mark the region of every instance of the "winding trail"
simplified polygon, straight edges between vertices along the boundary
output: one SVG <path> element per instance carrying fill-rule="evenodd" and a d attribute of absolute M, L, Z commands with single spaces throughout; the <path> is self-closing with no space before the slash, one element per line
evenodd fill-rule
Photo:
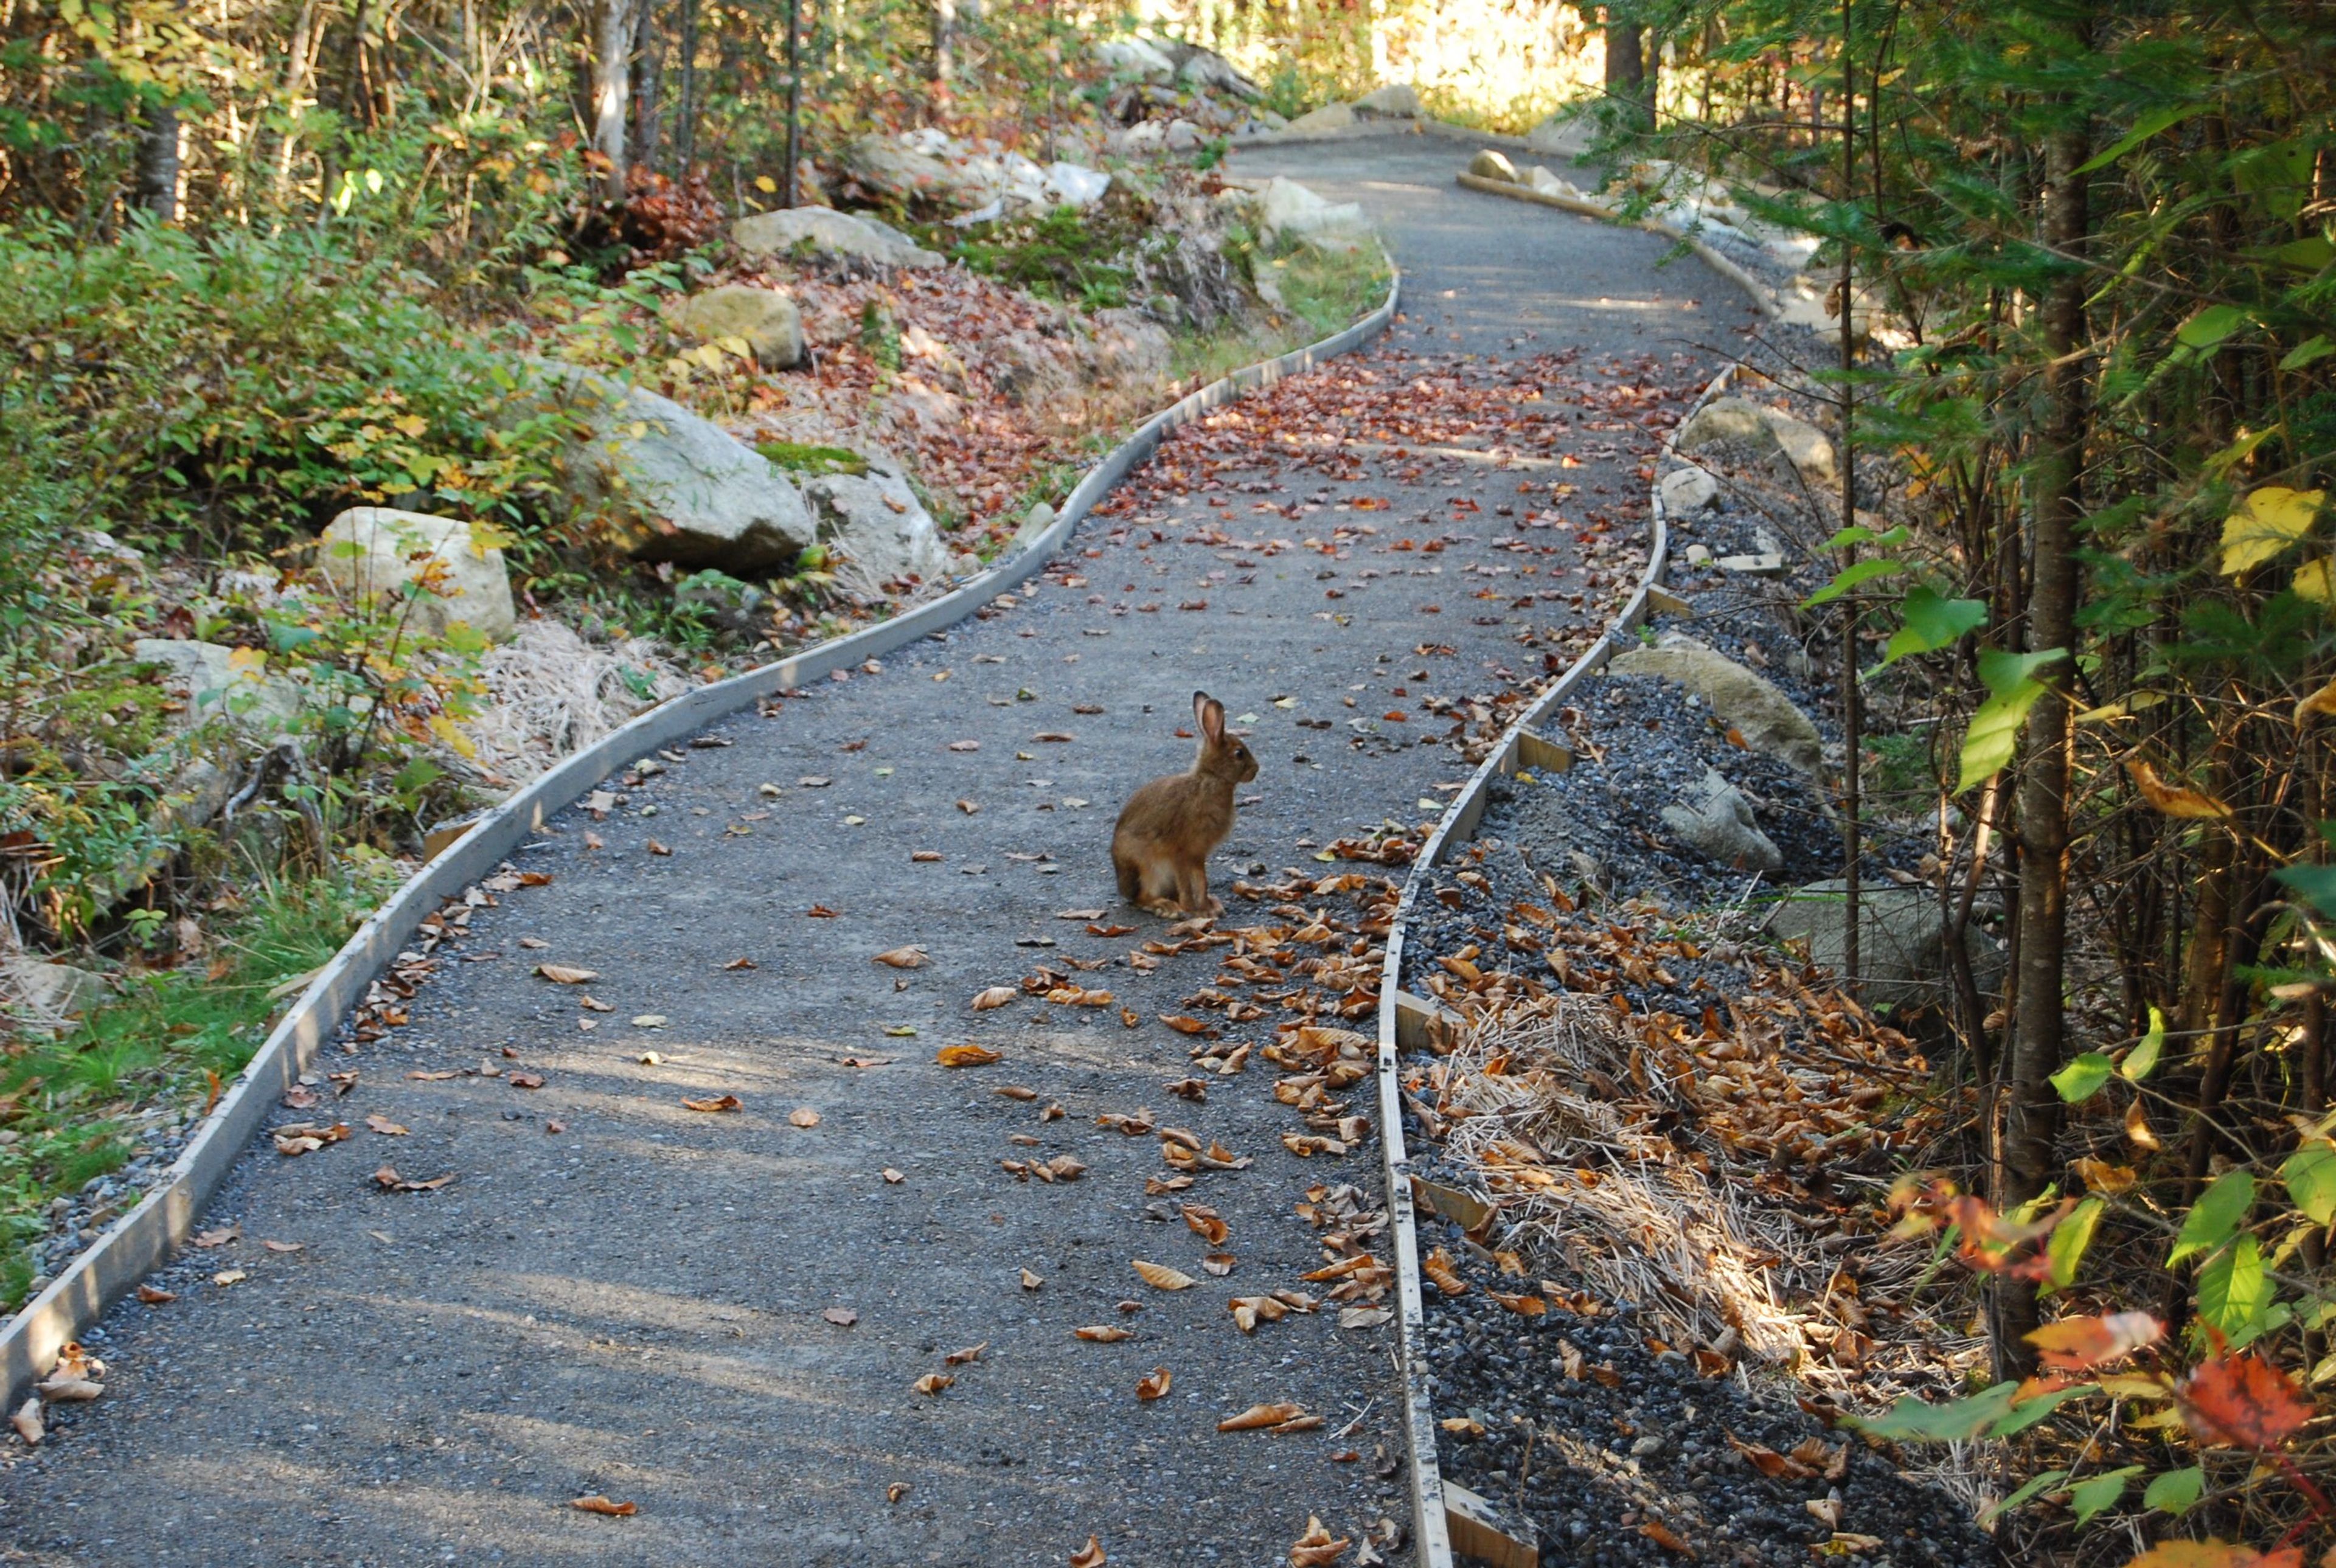
<path fill-rule="evenodd" d="M 604 818 L 565 813 L 513 863 L 550 881 L 497 891 L 439 946 L 402 1028 L 324 1055 L 355 1086 L 283 1120 L 345 1120 L 352 1139 L 291 1160 L 259 1146 L 220 1193 L 209 1223 L 240 1233 L 156 1277 L 175 1301 L 118 1307 L 95 1346 L 113 1368 L 103 1401 L 54 1409 L 51 1441 L 0 1468 L 0 1560 L 50 1563 L 1061 1563 L 1095 1534 L 1116 1564 L 1275 1564 L 1316 1514 L 1339 1536 L 1406 1519 L 1390 1329 L 1340 1327 L 1337 1302 L 1238 1332 L 1227 1299 L 1304 1284 L 1380 1202 L 1375 1147 L 1293 1158 L 1281 1136 L 1308 1131 L 1260 1056 L 1192 1102 L 1170 1094 L 1197 1041 L 1155 1020 L 1188 1013 L 1261 1050 L 1280 1022 L 1368 1002 L 1374 882 L 1401 869 L 1313 858 L 1465 778 L 1468 698 L 1537 678 L 1561 629 L 1596 626 L 1622 570 L 1578 560 L 1573 530 L 1602 512 L 1619 538 L 1642 527 L 1650 416 L 1675 415 L 1751 320 L 1734 290 L 1645 234 L 1533 215 L 1451 186 L 1455 145 L 1393 137 L 1240 154 L 1237 173 L 1285 172 L 1373 211 L 1406 275 L 1406 314 L 1386 343 L 1186 427 L 1018 603 L 670 752 Z M 1142 778 L 1183 766 L 1195 686 L 1248 716 L 1263 771 L 1212 872 L 1237 944 L 1170 953 L 1163 923 L 1116 905 L 1105 847 L 1117 804 Z M 1095 1120 L 1144 1110 L 1254 1162 L 1165 1192 L 1162 1143 Z M 1110 1006 L 968 1002 L 1047 967 Z M 1222 1417 L 1266 1401 L 1295 1401 L 1326 1424 L 1290 1435 L 1216 1431 Z M 1207 1275 L 1183 1203 L 1209 1204 L 1230 1227 L 1231 1277 Z M 1068 1155 L 1086 1167 L 1076 1181 L 1017 1181 L 999 1162 Z M 1345 1183 L 1364 1213 L 1311 1225 L 1293 1207 Z M 1171 1293 L 1139 1281 L 1132 1259 L 1173 1264 L 1200 1282 Z M 1004 1059 L 953 1072 L 934 1051 L 970 1041 Z M 390 1193 L 372 1179 L 382 1164 L 449 1186 Z M 572 1510 L 589 1493 L 638 1505 L 627 1519 Z M 538 978 L 542 961 L 596 971 L 581 987 Z M 930 961 L 906 969 L 871 961 L 910 943 Z M 701 1114 L 680 1102 L 728 1094 L 743 1110 Z M 1137 1381 L 1164 1366 L 1167 1395 L 1140 1402 Z M 1098 1323 L 1133 1330 L 1117 1344 L 1071 1337 Z M 1522 527 L 1552 503 L 1568 527 Z"/>

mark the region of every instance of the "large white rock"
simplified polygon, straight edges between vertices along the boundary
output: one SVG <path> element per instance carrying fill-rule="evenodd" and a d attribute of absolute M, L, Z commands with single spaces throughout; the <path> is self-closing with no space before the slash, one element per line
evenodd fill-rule
<path fill-rule="evenodd" d="M 175 727 L 191 728 L 214 719 L 229 719 L 244 730 L 268 736 L 296 726 L 302 705 L 302 687 L 295 681 L 265 673 L 265 659 L 248 651 L 192 639 L 141 638 L 131 644 L 131 656 L 139 662 L 161 667 L 163 689 L 182 706 L 172 717 Z"/>
<path fill-rule="evenodd" d="M 412 599 L 404 624 L 416 630 L 441 637 L 458 623 L 492 640 L 506 639 L 516 631 L 516 616 L 501 550 L 478 541 L 465 521 L 387 508 L 360 507 L 344 511 L 323 531 L 317 561 L 325 577 L 345 594 L 365 599 Z M 427 594 L 409 591 L 427 572 L 433 580 Z"/>
<path fill-rule="evenodd" d="M 1663 808 L 1660 815 L 1664 823 L 1697 850 L 1718 863 L 1738 872 L 1774 872 L 1784 864 L 1781 851 L 1761 829 L 1747 797 L 1715 770 L 1708 768 L 1700 783 L 1684 794 L 1680 803 Z"/>
<path fill-rule="evenodd" d="M 635 559 L 716 569 L 745 577 L 788 563 L 815 540 L 815 524 L 801 496 L 772 463 L 718 427 L 667 399 L 639 387 L 623 387 L 586 371 L 565 371 L 579 412 L 593 432 L 569 463 L 569 486 L 586 503 L 608 507 L 614 536 Z"/>
<path fill-rule="evenodd" d="M 1748 750 L 1783 761 L 1804 774 L 1815 774 L 1823 764 L 1821 738 L 1813 723 L 1776 684 L 1698 640 L 1677 633 L 1665 633 L 1653 648 L 1634 648 L 1615 656 L 1607 667 L 1614 677 L 1651 677 L 1674 682 L 1709 703 L 1715 716 L 1741 735 Z"/>
<path fill-rule="evenodd" d="M 872 218 L 821 208 L 794 208 L 753 215 L 733 223 L 732 240 L 750 258 L 777 254 L 861 259 L 887 267 L 926 268 L 942 266 L 943 257 L 920 246 L 901 232 Z"/>
<path fill-rule="evenodd" d="M 1494 149 L 1483 149 L 1474 155 L 1466 171 L 1472 176 L 1510 183 L 1519 183 L 1520 177 L 1513 162 L 1502 152 Z"/>
<path fill-rule="evenodd" d="M 1270 242 L 1291 239 L 1328 250 L 1353 250 L 1371 237 L 1372 229 L 1358 203 L 1330 203 L 1302 184 L 1277 175 L 1258 196 L 1260 222 Z"/>
<path fill-rule="evenodd" d="M 1935 888 L 1909 888 L 1862 880 L 1859 905 L 1860 969 L 1866 999 L 1896 1007 L 1924 1003 L 1936 1007 L 1948 1005 L 1953 997 L 1948 973 L 1948 925 Z M 1812 963 L 1838 971 L 1846 962 L 1846 883 L 1835 878 L 1792 890 L 1772 907 L 1764 928 L 1776 938 L 1806 941 Z M 2008 963 L 2004 948 L 1973 921 L 1965 927 L 1963 935 L 1976 988 L 1983 998 L 2000 995 Z"/>
<path fill-rule="evenodd" d="M 1719 487 L 1714 476 L 1698 467 L 1682 467 L 1665 476 L 1658 487 L 1667 516 L 1677 518 L 1689 518 L 1716 503 L 1719 496 Z"/>
<path fill-rule="evenodd" d="M 913 577 L 924 584 L 937 583 L 949 572 L 950 553 L 942 541 L 937 525 L 897 467 L 875 461 L 865 475 L 827 474 L 805 480 L 802 491 L 816 519 L 820 538 L 881 584 Z"/>
<path fill-rule="evenodd" d="M 1680 429 L 1674 444 L 1678 452 L 1691 453 L 1713 445 L 1727 443 L 1780 453 L 1806 483 L 1819 488 L 1837 484 L 1839 474 L 1835 449 L 1827 437 L 1813 425 L 1792 415 L 1741 397 L 1728 396 L 1712 400 Z"/>
<path fill-rule="evenodd" d="M 688 297 L 669 308 L 667 318 L 676 330 L 704 342 L 731 337 L 745 341 L 758 363 L 768 369 L 793 366 L 803 359 L 803 337 L 799 310 L 793 299 L 775 290 L 733 283 Z"/>
<path fill-rule="evenodd" d="M 1534 125 L 1526 134 L 1525 140 L 1531 151 L 1546 155 L 1572 155 L 1582 151 L 1588 141 L 1579 123 L 1568 122 L 1553 113 Z"/>
<path fill-rule="evenodd" d="M 1316 132 L 1346 129 L 1355 124 L 1358 117 L 1352 104 L 1333 102 L 1290 120 L 1286 128 L 1289 132 Z"/>
<path fill-rule="evenodd" d="M 1384 118 L 1417 118 L 1423 112 L 1416 90 L 1407 82 L 1383 85 L 1353 101 L 1352 107 L 1359 116 Z"/>
<path fill-rule="evenodd" d="M 1175 63 L 1151 41 L 1141 38 L 1124 38 L 1102 41 L 1092 46 L 1091 54 L 1108 73 L 1117 75 L 1130 75 L 1165 82 L 1175 74 Z"/>
<path fill-rule="evenodd" d="M 1222 55 L 1204 47 L 1182 44 L 1171 44 L 1166 53 L 1181 56 L 1176 65 L 1176 80 L 1201 92 L 1222 92 L 1250 102 L 1262 98 L 1262 91 Z"/>

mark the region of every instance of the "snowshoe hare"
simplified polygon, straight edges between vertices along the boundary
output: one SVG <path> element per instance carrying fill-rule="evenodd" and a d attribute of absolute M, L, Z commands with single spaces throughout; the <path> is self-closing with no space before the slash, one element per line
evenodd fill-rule
<path fill-rule="evenodd" d="M 1111 852 L 1121 895 L 1150 912 L 1173 917 L 1222 914 L 1222 902 L 1208 894 L 1206 857 L 1229 833 L 1235 819 L 1234 787 L 1255 779 L 1260 767 L 1241 738 L 1226 733 L 1224 706 L 1202 692 L 1194 692 L 1193 706 L 1201 736 L 1195 763 L 1188 773 L 1154 779 L 1134 792 L 1116 822 Z"/>

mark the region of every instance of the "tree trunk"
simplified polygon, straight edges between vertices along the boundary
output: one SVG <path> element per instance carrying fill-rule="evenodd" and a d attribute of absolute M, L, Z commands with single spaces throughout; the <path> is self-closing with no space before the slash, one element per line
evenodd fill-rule
<path fill-rule="evenodd" d="M 160 222 L 170 223 L 180 219 L 178 192 L 181 165 L 181 130 L 180 112 L 174 103 L 146 104 L 141 112 L 135 175 L 135 204 Z"/>
<path fill-rule="evenodd" d="M 626 193 L 630 60 L 640 0 L 599 0 L 595 32 L 594 111 L 593 150 L 607 161 L 603 192 L 609 201 L 622 201 Z"/>
<path fill-rule="evenodd" d="M 2000 1207 L 2010 1210 L 2039 1196 L 2057 1174 L 2056 1141 L 2060 1124 L 2060 1098 L 2048 1079 L 2063 1064 L 2071 708 L 2063 694 L 2072 667 L 2066 662 L 2049 673 L 2046 691 L 2030 711 L 2025 728 L 2025 766 L 2019 784 L 2020 911 L 2021 943 L 2014 1013 Z M 2082 458 L 2088 426 L 2088 369 L 2078 353 L 2086 340 L 2087 276 L 2069 266 L 2051 286 L 2043 302 L 2046 417 L 2034 483 L 2031 581 L 2027 605 L 2029 650 L 2072 649 L 2080 577 L 2073 534 L 2082 511 Z M 2089 155 L 2087 131 L 2078 124 L 2054 132 L 2048 142 L 2043 241 L 2062 257 L 2082 253 L 2088 226 L 2086 180 L 2077 171 Z M 2033 1352 L 2022 1338 L 2038 1325 L 2034 1282 L 2004 1279 L 1998 1288 L 1993 1353 L 2000 1376 L 2023 1376 L 2033 1368 Z"/>
<path fill-rule="evenodd" d="M 788 85 L 786 101 L 785 167 L 783 190 L 784 206 L 791 209 L 799 204 L 798 169 L 800 155 L 800 122 L 802 71 L 800 25 L 800 0 L 788 0 L 786 12 Z"/>
<path fill-rule="evenodd" d="M 957 0 L 933 0 L 931 21 L 932 52 L 931 68 L 936 105 L 945 104 L 949 99 L 954 71 L 953 56 L 957 19 Z"/>
<path fill-rule="evenodd" d="M 659 142 L 659 109 L 663 39 L 657 30 L 654 3 L 643 0 L 638 5 L 634 37 L 631 86 L 634 113 L 634 161 L 646 169 L 656 169 Z"/>
<path fill-rule="evenodd" d="M 1609 98 L 1622 104 L 1635 123 L 1639 122 L 1645 106 L 1646 84 L 1642 29 L 1639 25 L 1615 20 L 1616 8 L 1609 6 L 1604 28 L 1605 59 L 1604 86 Z"/>
<path fill-rule="evenodd" d="M 698 46 L 698 0 L 682 0 L 681 36 L 681 83 L 676 135 L 679 145 L 679 176 L 686 180 L 695 164 L 697 105 L 696 60 Z"/>

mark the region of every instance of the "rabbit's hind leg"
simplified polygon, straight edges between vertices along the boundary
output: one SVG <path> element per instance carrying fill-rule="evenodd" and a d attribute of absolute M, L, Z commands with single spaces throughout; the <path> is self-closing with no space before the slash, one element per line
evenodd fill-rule
<path fill-rule="evenodd" d="M 1191 915 L 1214 915 L 1222 913 L 1222 903 L 1208 893 L 1206 866 L 1204 862 L 1175 868 L 1177 881 L 1177 901 L 1184 913 Z"/>

